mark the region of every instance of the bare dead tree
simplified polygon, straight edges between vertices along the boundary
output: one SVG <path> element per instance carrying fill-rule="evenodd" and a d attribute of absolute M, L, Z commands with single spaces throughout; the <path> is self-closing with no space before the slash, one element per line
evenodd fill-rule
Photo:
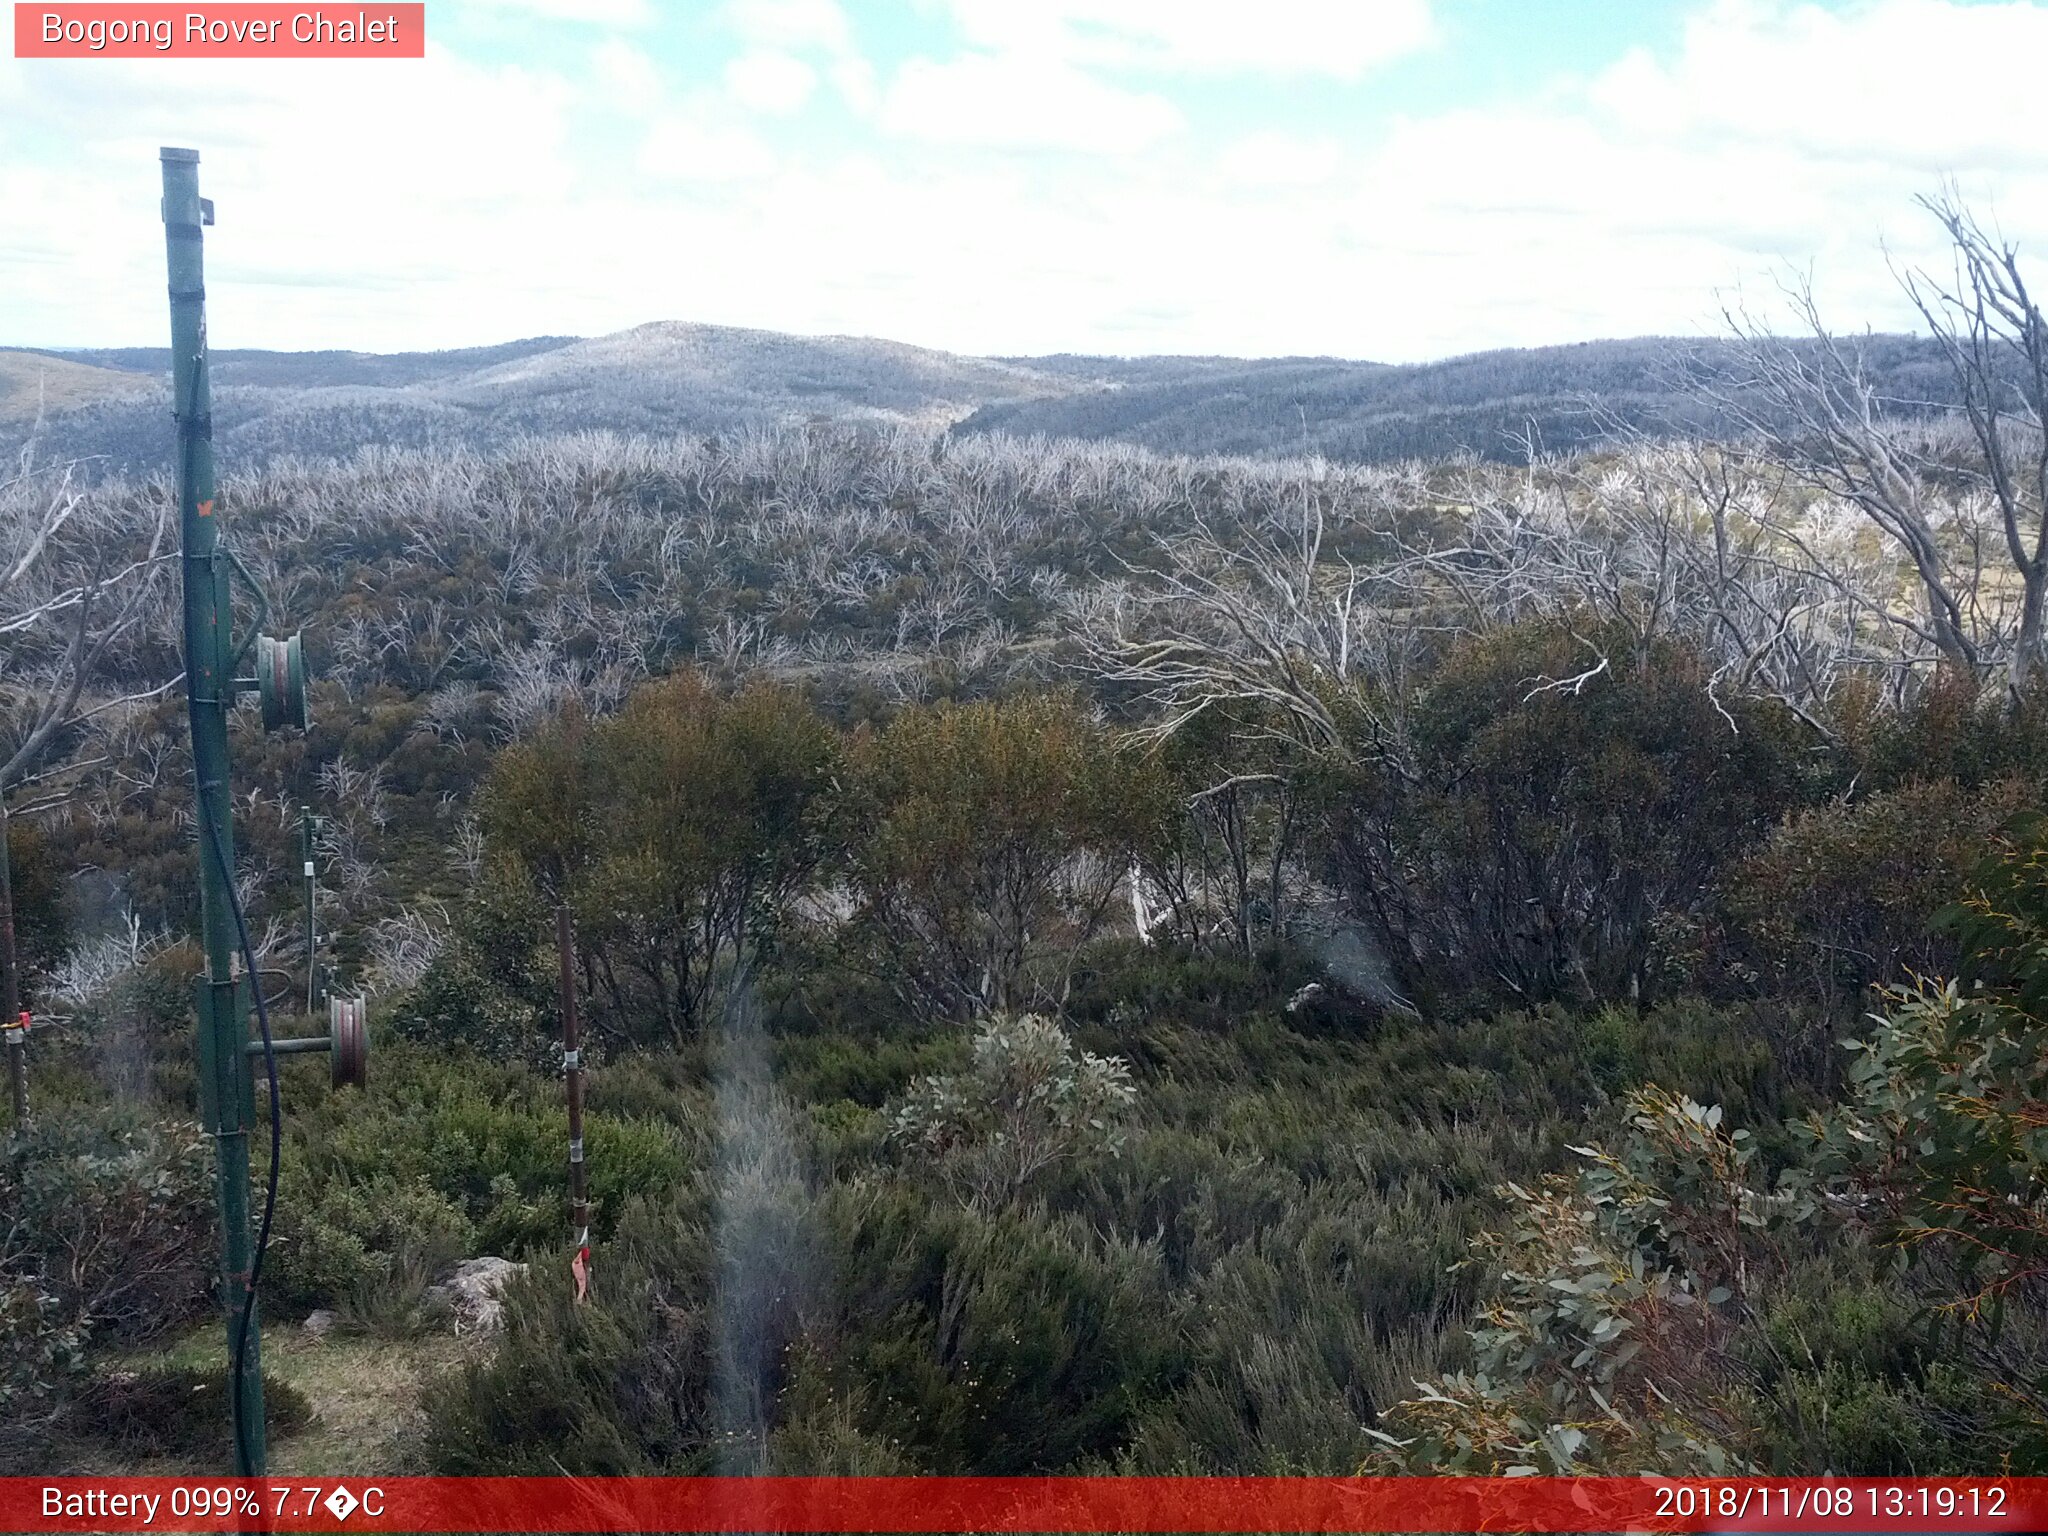
<path fill-rule="evenodd" d="M 1332 494 L 1328 466 L 1313 458 L 1290 464 L 1278 504 L 1257 496 L 1229 534 L 1192 508 L 1183 527 L 1155 538 L 1150 560 L 1127 564 L 1124 579 L 1062 594 L 1082 664 L 1101 681 L 1130 690 L 1153 710 L 1147 733 L 1162 747 L 1195 727 L 1223 721 L 1230 749 L 1205 762 L 1187 791 L 1186 838 L 1145 862 L 1139 878 L 1158 894 L 1174 927 L 1199 943 L 1212 926 L 1245 951 L 1253 945 L 1255 902 L 1264 908 L 1262 925 L 1283 928 L 1295 877 L 1300 802 L 1286 764 L 1298 757 L 1372 758 L 1398 767 L 1397 734 L 1383 718 L 1382 704 L 1399 696 L 1410 638 L 1399 633 L 1404 599 L 1382 576 L 1328 551 Z M 1135 910 L 1144 911 L 1142 893 L 1133 884 Z"/>
<path fill-rule="evenodd" d="M 95 763 L 74 753 L 85 728 L 98 717 L 164 693 L 177 679 L 133 688 L 134 670 L 117 665 L 153 593 L 168 522 L 168 502 L 158 496 L 151 506 L 87 496 L 76 486 L 76 464 L 43 470 L 36 465 L 32 437 L 12 477 L 0 485 L 0 1016 L 11 1022 L 20 1010 L 20 984 L 8 839 L 11 818 L 61 805 L 75 792 L 79 775 Z M 29 803 L 14 803 L 15 793 L 32 786 L 38 791 Z"/>
<path fill-rule="evenodd" d="M 1436 629 L 1471 632 L 1534 618 L 1578 632 L 1596 627 L 1625 637 L 1636 654 L 1666 636 L 1691 644 L 1714 661 L 1708 689 L 1773 696 L 1825 735 L 1819 708 L 1845 675 L 1857 671 L 1894 675 L 1924 664 L 1928 656 L 1895 615 L 1896 565 L 1846 537 L 1842 504 L 1787 484 L 1786 472 L 1768 456 L 1739 445 L 1654 441 L 1616 425 L 1616 446 L 1595 456 L 1555 461 L 1536 474 L 1510 475 L 1498 466 L 1469 466 L 1451 483 L 1463 520 L 1454 537 L 1405 550 L 1386 572 L 1388 581 L 1410 585 L 1421 621 Z M 1573 677 L 1532 679 L 1534 688 L 1582 687 L 1613 659 L 1587 637 L 1587 666 Z"/>
<path fill-rule="evenodd" d="M 374 993 L 398 991 L 416 985 L 445 946 L 451 924 L 445 906 L 429 897 L 409 906 L 371 925 L 367 937 L 368 959 L 363 980 L 366 991 Z"/>
<path fill-rule="evenodd" d="M 1127 566 L 1128 578 L 1077 596 L 1072 605 L 1076 637 L 1088 666 L 1106 681 L 1132 688 L 1156 709 L 1155 735 L 1168 736 L 1211 707 L 1226 704 L 1254 706 L 1278 722 L 1281 733 L 1316 751 L 1350 751 L 1357 746 L 1340 701 L 1371 648 L 1360 646 L 1361 631 L 1376 622 L 1379 611 L 1366 598 L 1373 578 L 1346 560 L 1324 561 L 1326 521 L 1321 499 L 1304 483 L 1297 514 L 1272 518 L 1232 540 L 1198 514 L 1187 531 L 1156 541 L 1152 563 Z"/>
<path fill-rule="evenodd" d="M 2039 678 L 2043 667 L 2044 619 L 2048 619 L 2048 429 L 2048 323 L 2026 284 L 2015 245 L 1987 231 L 1952 186 L 1918 202 L 1941 223 L 1955 257 L 1953 277 L 1945 286 L 1919 270 L 1902 276 L 1903 285 L 1947 357 L 1979 455 L 1965 470 L 1994 499 L 2007 556 L 2021 583 L 2020 612 L 2007 663 L 2007 689 L 2015 698 Z"/>
<path fill-rule="evenodd" d="M 1948 236 L 1954 260 L 1952 277 L 1939 281 L 1921 269 L 1897 275 L 1949 362 L 1971 451 L 1957 454 L 1953 435 L 1929 431 L 1923 419 L 1937 403 L 1890 399 L 1876 388 L 1857 342 L 1832 333 L 1823 320 L 1810 278 L 1790 279 L 1780 286 L 1804 337 L 1794 344 L 1735 306 L 1725 312 L 1730 331 L 1741 344 L 1744 372 L 1707 392 L 1806 483 L 1851 502 L 1905 556 L 1922 601 L 1917 615 L 1894 614 L 1943 660 L 1979 678 L 2003 668 L 2011 697 L 2040 677 L 2048 617 L 2048 442 L 2042 427 L 2048 404 L 2048 327 L 2027 286 L 2014 246 L 1987 231 L 1952 188 L 1919 200 Z M 2003 558 L 1986 563 L 1986 512 Z"/>
<path fill-rule="evenodd" d="M 1741 343 L 1745 374 L 1729 387 L 1712 386 L 1711 393 L 1777 458 L 1809 485 L 1854 504 L 1907 558 L 1923 601 L 1920 614 L 1904 620 L 1947 662 L 1977 675 L 1986 663 L 1982 644 L 1967 616 L 1973 597 L 1968 569 L 1959 566 L 1941 532 L 1945 509 L 1927 472 L 1928 460 L 1900 428 L 1894 403 L 1879 393 L 1855 344 L 1831 333 L 1823 320 L 1809 280 L 1786 283 L 1787 300 L 1813 343 L 1802 351 L 1737 309 L 1726 310 L 1727 323 Z"/>

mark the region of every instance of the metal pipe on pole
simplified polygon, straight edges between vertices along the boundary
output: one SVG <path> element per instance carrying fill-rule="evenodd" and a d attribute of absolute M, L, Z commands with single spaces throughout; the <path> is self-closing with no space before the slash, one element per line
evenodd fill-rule
<path fill-rule="evenodd" d="M 318 995 L 318 970 L 315 847 L 315 836 L 320 824 L 320 818 L 315 816 L 309 807 L 302 806 L 300 822 L 302 867 L 306 913 L 306 947 L 307 983 L 305 1011 L 309 1019 L 315 1015 Z"/>

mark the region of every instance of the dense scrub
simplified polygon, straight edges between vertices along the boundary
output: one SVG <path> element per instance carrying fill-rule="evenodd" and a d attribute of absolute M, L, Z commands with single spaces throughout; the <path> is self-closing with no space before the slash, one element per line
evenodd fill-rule
<path fill-rule="evenodd" d="M 1875 920 L 1933 959 L 1959 954 L 1926 920 L 1961 894 L 2001 818 L 2037 792 L 2009 771 L 2026 718 L 1990 727 L 1970 772 L 1914 778 L 1915 734 L 1951 730 L 1946 694 L 1814 753 L 1811 735 L 1759 704 L 1725 723 L 1683 649 L 1658 649 L 1604 693 L 1515 695 L 1515 678 L 1549 666 L 1539 629 L 1449 650 L 1413 709 L 1429 775 L 1304 777 L 1285 879 L 1293 903 L 1389 955 L 1404 997 L 1353 984 L 1318 959 L 1313 932 L 1242 926 L 1231 880 L 1192 880 L 1134 936 L 1131 871 L 1165 868 L 1193 832 L 1171 766 L 1059 694 L 930 707 L 846 734 L 785 686 L 726 693 L 681 674 L 597 721 L 572 711 L 497 758 L 478 800 L 485 874 L 432 959 L 382 1015 L 387 1038 L 368 1097 L 329 1093 L 310 1067 L 292 1073 L 273 1303 L 340 1307 L 347 1326 L 403 1332 L 436 1325 L 423 1293 L 449 1259 L 480 1251 L 535 1257 L 498 1351 L 435 1396 L 434 1458 L 449 1470 L 1349 1470 L 1387 1452 L 1376 1431 L 1421 1465 L 1459 1429 L 1400 1406 L 1431 1376 L 1493 1432 L 1480 1462 L 1910 1470 L 1977 1465 L 1980 1438 L 2022 1456 L 2031 1421 L 1967 1406 L 1871 1226 L 1787 1226 L 1744 1266 L 1774 1279 L 1739 1292 L 1743 1315 L 1659 1344 L 1658 1369 L 1707 1352 L 1726 1374 L 1693 1381 L 1713 1398 L 1678 1425 L 1641 1410 L 1626 1441 L 1559 1439 L 1507 1362 L 1537 1358 L 1508 1331 L 1563 1265 L 1623 1263 L 1558 1248 L 1589 1192 L 1564 1172 L 1589 1138 L 1622 1137 L 1610 1172 L 1642 1200 L 1736 1146 L 1759 1195 L 1819 1167 L 1797 1125 L 1848 1093 L 1831 1042 L 1893 955 L 1870 944 Z M 574 912 L 595 1060 L 587 1135 L 600 1253 L 592 1306 L 567 1304 L 549 905 Z M 1929 820 L 1887 809 L 1915 798 L 1948 811 L 1945 849 L 1867 911 L 1849 898 Z M 1732 1255 L 1685 1256 L 1685 1285 L 1734 1296 Z M 38 1063 L 69 1060 L 88 1096 L 101 1050 L 85 1027 Z M 1399 882 L 1357 852 L 1367 828 L 1395 833 Z M 100 1010 L 147 1018 L 148 967 Z M 1668 1198 L 1702 1212 L 1732 1166 Z M 129 1027 L 145 1057 L 177 1054 L 158 1026 Z M 2022 1275 L 2007 1347 L 2034 1329 Z M 1700 1124 L 1672 1093 L 1716 1107 Z M 1647 1242 L 1623 1221 L 1602 1242 Z"/>
<path fill-rule="evenodd" d="M 1686 502 L 1654 525 L 1626 520 L 1660 487 L 1620 460 L 1531 471 L 1519 495 L 1470 467 L 1364 471 L 814 434 L 701 443 L 529 445 L 503 458 L 367 455 L 342 468 L 277 467 L 233 487 L 253 558 L 318 622 L 316 726 L 302 738 L 236 733 L 240 870 L 270 995 L 298 995 L 296 807 L 323 811 L 319 902 L 333 972 L 373 992 L 379 1046 L 367 1095 L 332 1094 L 314 1063 L 291 1063 L 270 1305 L 400 1337 L 443 1325 L 427 1289 L 451 1259 L 490 1252 L 533 1261 L 496 1351 L 436 1390 L 432 1457 L 451 1471 L 1347 1471 L 1362 1465 L 1940 1471 L 2040 1464 L 2039 1160 L 2021 1129 L 2037 1085 L 1981 1072 L 2034 1059 L 2038 838 L 2013 816 L 2042 806 L 2045 710 L 1881 646 L 1860 597 L 1831 637 L 1790 625 L 1839 580 L 1774 588 L 1781 552 L 1753 542 L 1763 640 L 1670 550 L 1712 548 Z M 35 1138 L 17 1139 L 5 1264 L 7 1389 L 52 1423 L 106 1346 L 192 1319 L 212 1267 L 190 1117 L 187 775 L 169 705 L 123 712 L 63 813 L 15 832 L 18 898 L 33 950 Z M 569 1302 L 553 910 L 568 906 L 586 1022 L 596 1257 L 591 1305 Z M 62 1213 L 95 1209 L 168 1257 L 142 1292 L 108 1291 Z M 1971 1273 L 1960 1252 L 2008 1216 L 2000 1268 Z M 1951 1081 L 1997 1112 L 1928 1123 Z M 122 665 L 163 663 L 168 634 L 148 632 Z M 1932 1136 L 1957 1162 L 1901 1155 Z"/>
<path fill-rule="evenodd" d="M 1029 1040 L 990 1025 L 972 1051 L 950 1033 L 881 1111 L 805 1087 L 843 1039 L 764 1024 L 777 1048 L 779 1089 L 748 1078 L 743 1040 L 721 1045 L 711 1071 L 724 1114 L 705 1116 L 717 1149 L 683 1183 L 633 1198 L 604 1254 L 593 1307 L 570 1307 L 557 1272 L 521 1289 L 507 1346 L 436 1404 L 437 1454 L 448 1468 L 694 1469 L 1017 1471 L 1083 1466 L 1145 1470 L 1351 1470 L 1371 1446 L 1364 1427 L 1461 1346 L 1448 1326 L 1471 1304 L 1478 1275 L 1452 1271 L 1502 1176 L 1532 1179 L 1559 1160 L 1576 1128 L 1657 1064 L 1687 1068 L 1764 1110 L 1777 1091 L 1756 1055 L 1731 1041 L 1728 1017 L 1703 1008 L 1610 1017 L 1592 1031 L 1562 1013 L 1456 1026 L 1286 1008 L 1300 972 L 1225 960 L 1206 969 L 1236 994 L 1226 1010 L 1162 1003 L 1154 987 L 1190 961 L 1126 948 L 1103 953 L 1075 996 L 1074 1045 L 1034 1060 Z M 1060 1137 L 1063 1094 L 1087 1096 L 1087 1054 L 1128 1064 L 1129 1105 Z M 958 1126 L 935 1157 L 930 1107 L 972 1090 L 974 1107 L 1012 1107 Z"/>

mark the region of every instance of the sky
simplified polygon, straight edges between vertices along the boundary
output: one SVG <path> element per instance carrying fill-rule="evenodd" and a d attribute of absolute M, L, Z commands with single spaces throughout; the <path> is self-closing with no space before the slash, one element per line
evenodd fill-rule
<path fill-rule="evenodd" d="M 207 245 L 210 332 L 215 347 L 423 350 L 677 320 L 876 337 L 968 353 L 1327 355 L 1400 361 L 1624 335 L 1713 333 L 1730 301 L 1769 315 L 1787 274 L 1809 274 L 1835 327 L 1912 328 L 1893 268 L 1941 264 L 1938 230 L 1913 201 L 1949 179 L 2048 275 L 2048 0 L 428 0 L 426 58 L 417 60 L 0 60 L 0 346 L 161 345 L 167 337 L 156 149 L 198 147 L 202 190 L 219 208 Z"/>

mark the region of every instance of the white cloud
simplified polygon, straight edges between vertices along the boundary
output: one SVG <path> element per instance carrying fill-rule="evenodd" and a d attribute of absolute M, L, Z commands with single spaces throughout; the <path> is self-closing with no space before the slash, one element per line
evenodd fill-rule
<path fill-rule="evenodd" d="M 880 101 L 880 92 L 873 67 L 864 57 L 850 56 L 837 60 L 831 67 L 830 73 L 833 85 L 846 105 L 858 115 L 868 116 L 876 110 Z"/>
<path fill-rule="evenodd" d="M 158 195 L 157 147 L 171 143 L 201 150 L 201 187 L 220 210 L 208 251 L 216 345 L 262 345 L 274 338 L 375 332 L 392 345 L 435 323 L 451 280 L 477 288 L 476 252 L 515 250 L 541 210 L 565 200 L 576 178 L 566 151 L 566 121 L 575 93 L 564 79 L 538 70 L 477 67 L 431 42 L 424 60 L 379 62 L 302 60 L 274 69 L 232 60 L 188 60 L 172 68 L 147 60 L 49 61 L 18 68 L 14 91 L 0 103 L 0 140 L 11 147 L 0 191 L 11 210 L 61 237 L 73 256 L 64 268 L 44 271 L 0 257 L 0 335 L 81 344 L 127 336 L 147 342 L 164 334 L 162 242 L 150 238 Z"/>
<path fill-rule="evenodd" d="M 1340 174 L 1344 159 L 1341 147 L 1331 140 L 1272 131 L 1257 131 L 1226 146 L 1216 166 L 1224 181 L 1246 190 L 1293 189 L 1327 183 Z"/>
<path fill-rule="evenodd" d="M 1429 45 L 1436 37 L 1430 0 L 1266 0 L 1251 7 L 1237 0 L 949 0 L 961 33 L 980 46 L 1058 57 L 1090 65 L 1206 75 L 1266 74 L 1357 78 L 1369 70 Z"/>
<path fill-rule="evenodd" d="M 953 146 L 1062 149 L 1115 155 L 1143 151 L 1182 127 L 1181 113 L 1162 96 L 1123 89 L 1057 62 L 1028 56 L 969 53 L 943 62 L 910 59 L 891 80 L 880 105 L 880 125 L 893 135 Z"/>
<path fill-rule="evenodd" d="M 880 100 L 880 122 L 887 132 L 928 142 L 1003 148 L 1053 148 L 1129 156 L 1173 138 L 1186 125 L 1181 110 L 1159 90 L 1141 87 L 1128 78 L 1135 73 L 1159 87 L 1172 75 L 1318 75 L 1349 79 L 1435 39 L 1429 0 L 1379 0 L 1369 5 L 1313 0 L 1264 0 L 1253 17 L 1234 0 L 943 0 L 968 48 L 948 58 L 914 57 L 899 68 Z"/>
<path fill-rule="evenodd" d="M 1961 5 L 1935 0 L 1877 0 L 1844 12 L 1747 0 L 1718 0 L 1686 24 L 1681 52 L 1668 63 L 1637 49 L 1597 81 L 1592 98 L 1629 133 L 1705 144 L 1735 139 L 1824 157 L 1876 161 L 1921 169 L 2048 167 L 2048 122 L 2036 91 L 2000 88 L 1986 71 L 1995 61 L 2048 60 L 2048 6 L 2020 3 Z"/>
<path fill-rule="evenodd" d="M 837 0 L 727 0 L 720 14 L 721 23 L 749 49 L 728 71 L 728 88 L 744 98 L 751 86 L 757 97 L 780 93 L 783 100 L 798 93 L 797 81 L 801 78 L 801 97 L 807 100 L 817 75 L 805 55 L 817 60 L 841 99 L 856 115 L 869 116 L 880 101 L 874 66 L 858 49 L 847 17 Z M 775 59 L 776 80 L 756 65 L 748 65 L 762 78 L 744 83 L 732 79 L 732 71 L 748 60 Z M 771 105 L 759 105 L 757 110 L 777 110 Z M 805 71 L 800 77 L 792 65 Z"/>
<path fill-rule="evenodd" d="M 593 26 L 635 28 L 647 27 L 654 21 L 654 12 L 647 0 L 462 0 L 466 9 L 522 14 L 546 20 L 575 22 Z"/>
<path fill-rule="evenodd" d="M 643 142 L 637 162 L 642 174 L 660 181 L 716 183 L 757 181 L 773 173 L 778 163 L 774 152 L 759 136 L 742 127 L 677 115 L 655 122 Z"/>
<path fill-rule="evenodd" d="M 642 49 L 617 38 L 608 38 L 592 51 L 593 71 L 606 103 L 635 116 L 649 116 L 659 107 L 666 94 L 660 70 L 654 59 Z"/>
<path fill-rule="evenodd" d="M 852 50 L 852 34 L 845 15 L 836 0 L 728 0 L 721 17 L 727 27 L 748 43 L 772 48 L 813 49 L 842 55 Z"/>
<path fill-rule="evenodd" d="M 617 41 L 563 53 L 567 70 L 481 68 L 432 45 L 426 61 L 370 65 L 26 61 L 0 65 L 0 342 L 146 344 L 164 334 L 161 242 L 153 237 L 157 144 L 195 143 L 222 216 L 208 249 L 217 344 L 386 348 L 468 344 L 539 332 L 596 332 L 667 317 L 884 336 L 967 351 L 1115 350 L 1341 354 L 1397 360 L 1606 335 L 1713 329 L 1717 290 L 1811 260 L 1830 313 L 1845 327 L 1910 321 L 1877 245 L 1881 236 L 1908 262 L 1938 255 L 1938 234 L 1910 200 L 1954 168 L 2041 270 L 2048 257 L 2048 137 L 2024 92 L 1940 86 L 1971 54 L 2031 60 L 2038 8 L 1869 0 L 1846 9 L 1721 0 L 1669 45 L 1577 82 L 1529 80 L 1522 104 L 1466 101 L 1397 121 L 1293 122 L 1190 123 L 1164 75 L 1103 76 L 1108 57 L 1200 61 L 1222 45 L 1159 9 L 1117 11 L 1119 32 L 1074 19 L 1110 9 L 1073 0 L 1010 5 L 959 58 L 913 61 L 877 85 L 863 60 L 832 41 L 838 7 L 744 0 L 728 12 L 748 54 L 793 55 L 850 101 L 868 91 L 880 133 L 777 123 L 772 146 L 709 65 L 684 98 L 661 88 L 685 67 Z M 1376 6 L 1329 6 L 1333 25 Z"/>
<path fill-rule="evenodd" d="M 817 74 L 805 61 L 783 52 L 757 50 L 739 56 L 727 64 L 722 75 L 728 94 L 741 105 L 758 112 L 778 116 L 791 114 L 802 108 L 816 84 Z"/>

